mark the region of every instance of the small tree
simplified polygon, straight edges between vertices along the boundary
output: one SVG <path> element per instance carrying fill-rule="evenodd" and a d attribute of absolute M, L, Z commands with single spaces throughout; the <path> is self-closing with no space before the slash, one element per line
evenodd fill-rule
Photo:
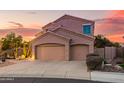
<path fill-rule="evenodd" d="M 12 32 L 8 34 L 7 33 L 6 37 L 1 39 L 2 45 L 2 50 L 5 51 L 10 49 L 11 51 L 12 49 L 15 57 L 15 59 L 18 55 L 18 48 L 21 47 L 23 39 L 22 40 L 22 36 L 18 35 L 20 36 L 16 36 L 14 32 L 13 34 Z"/>
<path fill-rule="evenodd" d="M 110 46 L 119 47 L 120 47 L 120 44 L 116 42 L 117 43 L 114 43 L 109 40 L 102 35 L 98 35 L 96 36 L 95 37 L 95 47 L 98 48 L 102 48 L 106 46 L 112 47 Z"/>

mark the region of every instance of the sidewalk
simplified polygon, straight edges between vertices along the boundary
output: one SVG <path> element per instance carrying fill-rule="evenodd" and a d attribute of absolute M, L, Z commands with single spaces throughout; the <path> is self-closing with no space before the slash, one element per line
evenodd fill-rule
<path fill-rule="evenodd" d="M 97 81 L 108 82 L 122 83 L 124 83 L 124 73 L 110 72 L 102 72 L 95 71 L 91 72 L 91 80 Z"/>

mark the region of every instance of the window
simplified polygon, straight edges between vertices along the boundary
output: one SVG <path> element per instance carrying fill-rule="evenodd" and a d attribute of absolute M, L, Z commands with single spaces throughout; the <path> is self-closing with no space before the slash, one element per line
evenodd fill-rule
<path fill-rule="evenodd" d="M 83 34 L 90 35 L 91 35 L 91 31 L 92 29 L 90 24 L 84 24 L 83 27 L 82 31 L 83 29 Z"/>

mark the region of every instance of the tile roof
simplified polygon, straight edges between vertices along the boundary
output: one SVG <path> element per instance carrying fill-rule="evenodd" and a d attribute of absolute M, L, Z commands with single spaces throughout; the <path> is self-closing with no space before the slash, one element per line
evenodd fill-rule
<path fill-rule="evenodd" d="M 84 21 L 90 22 L 94 23 L 94 21 L 89 20 L 77 17 L 65 14 L 66 15 L 64 15 L 61 17 L 52 22 L 49 23 L 42 27 L 43 28 L 44 28 L 57 22 L 63 19 L 69 19 L 81 21 L 83 22 Z"/>

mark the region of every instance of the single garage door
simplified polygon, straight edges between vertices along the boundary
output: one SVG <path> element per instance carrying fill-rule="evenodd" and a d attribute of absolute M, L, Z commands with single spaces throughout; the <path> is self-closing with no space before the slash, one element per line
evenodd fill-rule
<path fill-rule="evenodd" d="M 83 45 L 72 45 L 70 50 L 71 60 L 86 60 L 86 55 L 88 54 L 89 50 L 89 46 Z"/>
<path fill-rule="evenodd" d="M 37 57 L 36 58 L 42 61 L 61 61 L 65 60 L 65 49 L 64 45 L 54 44 L 44 44 L 46 45 L 41 45 L 36 48 L 37 53 L 36 51 L 37 55 L 36 53 Z"/>

